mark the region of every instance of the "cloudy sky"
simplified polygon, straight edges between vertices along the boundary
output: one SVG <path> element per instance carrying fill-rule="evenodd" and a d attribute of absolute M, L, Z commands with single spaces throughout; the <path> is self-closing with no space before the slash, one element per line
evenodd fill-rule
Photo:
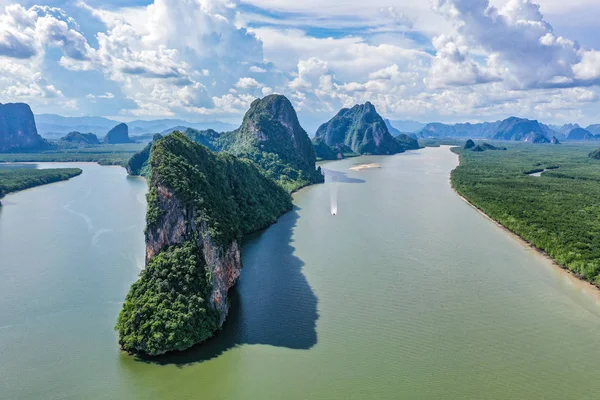
<path fill-rule="evenodd" d="M 576 122 L 583 124 L 600 123 L 600 27 L 595 16 L 600 15 L 599 0 L 422 0 L 153 0 L 86 0 L 12 1 L 0 0 L 0 102 L 28 102 L 36 113 L 55 113 L 72 116 L 87 115 L 106 116 L 126 121 L 133 119 L 182 118 L 194 121 L 211 120 L 238 122 L 253 99 L 275 92 L 289 96 L 309 130 L 335 114 L 339 108 L 370 100 L 386 118 L 449 122 L 493 120 L 513 115 L 539 119 L 549 123 Z"/>

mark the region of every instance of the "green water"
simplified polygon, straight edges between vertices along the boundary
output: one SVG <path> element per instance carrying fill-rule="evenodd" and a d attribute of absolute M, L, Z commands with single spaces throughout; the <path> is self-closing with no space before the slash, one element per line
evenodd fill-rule
<path fill-rule="evenodd" d="M 600 388 L 600 305 L 597 293 L 558 270 L 465 204 L 448 186 L 449 173 L 457 164 L 457 158 L 445 148 L 420 150 L 392 157 L 365 157 L 327 164 L 329 184 L 308 187 L 295 195 L 296 209 L 263 233 L 250 238 L 243 251 L 244 271 L 232 298 L 232 312 L 222 332 L 203 346 L 151 362 L 120 354 L 113 327 L 120 304 L 143 263 L 144 181 L 126 177 L 124 169 L 83 164 L 84 175 L 68 181 L 8 195 L 0 212 L 0 399 L 579 399 L 597 399 Z M 358 162 L 378 162 L 382 168 L 354 172 L 347 169 Z M 330 216 L 330 198 L 337 197 L 338 215 Z"/>

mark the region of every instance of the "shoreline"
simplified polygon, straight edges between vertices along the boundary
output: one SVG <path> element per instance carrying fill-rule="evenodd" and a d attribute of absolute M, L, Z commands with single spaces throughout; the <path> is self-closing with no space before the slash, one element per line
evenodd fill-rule
<path fill-rule="evenodd" d="M 499 228 L 508 234 L 526 248 L 533 250 L 536 255 L 549 262 L 554 269 L 560 272 L 565 276 L 567 276 L 573 280 L 573 282 L 579 285 L 584 289 L 590 290 L 590 294 L 594 296 L 600 300 L 600 287 L 582 278 L 566 267 L 562 265 L 545 252 L 544 250 L 537 247 L 522 237 L 491 217 L 478 207 L 472 203 L 465 197 L 457 191 L 452 183 L 452 179 L 450 174 L 449 181 L 449 185 L 455 194 L 468 205 L 485 218 L 495 224 Z M 460 162 L 460 155 L 459 157 L 459 164 Z"/>

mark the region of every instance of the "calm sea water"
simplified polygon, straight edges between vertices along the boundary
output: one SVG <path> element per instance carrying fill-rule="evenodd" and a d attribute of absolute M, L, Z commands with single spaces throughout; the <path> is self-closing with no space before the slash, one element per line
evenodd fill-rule
<path fill-rule="evenodd" d="M 365 157 L 326 164 L 329 184 L 308 187 L 295 195 L 296 209 L 264 232 L 250 238 L 242 250 L 245 265 L 241 281 L 233 293 L 231 315 L 219 336 L 190 351 L 153 360 L 142 360 L 119 353 L 113 328 L 123 297 L 143 266 L 144 246 L 145 181 L 127 177 L 123 169 L 82 163 L 83 175 L 68 181 L 7 195 L 0 210 L 0 399 L 507 399 L 597 399 L 600 392 L 600 306 L 598 293 L 558 270 L 465 204 L 451 189 L 447 180 L 458 159 L 446 147 L 416 151 L 392 157 Z M 379 163 L 382 167 L 355 172 L 348 169 L 356 163 Z M 332 199 L 337 201 L 338 215 L 330 215 Z"/>

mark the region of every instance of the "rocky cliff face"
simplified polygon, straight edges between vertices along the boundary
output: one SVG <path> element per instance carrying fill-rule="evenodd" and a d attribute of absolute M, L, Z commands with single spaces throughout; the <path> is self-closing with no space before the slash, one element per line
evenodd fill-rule
<path fill-rule="evenodd" d="M 241 127 L 233 132 L 223 134 L 218 141 L 221 149 L 241 157 L 247 158 L 255 162 L 267 175 L 281 184 L 289 191 L 293 191 L 310 184 L 324 182 L 324 178 L 319 168 L 316 167 L 316 156 L 310 138 L 299 122 L 295 111 L 291 103 L 284 95 L 271 95 L 261 99 L 255 100 L 244 117 Z"/>
<path fill-rule="evenodd" d="M 297 169 L 311 173 L 315 171 L 316 158 L 311 141 L 306 132 L 301 126 L 291 102 L 283 95 L 271 95 L 262 99 L 258 99 L 253 102 L 249 110 L 245 115 L 241 126 L 235 133 L 237 143 L 232 148 L 234 153 L 238 151 L 237 147 L 242 151 L 247 150 L 252 151 L 256 150 L 275 154 L 283 161 L 290 164 Z M 249 149 L 243 147 L 250 145 Z"/>
<path fill-rule="evenodd" d="M 131 143 L 128 133 L 129 133 L 128 127 L 125 123 L 121 123 L 116 126 L 109 131 L 104 139 L 104 143 L 109 144 L 118 144 Z"/>
<path fill-rule="evenodd" d="M 122 348 L 128 351 L 156 355 L 175 350 L 183 350 L 212 336 L 224 322 L 228 312 L 227 293 L 239 278 L 242 267 L 239 243 L 246 234 L 265 228 L 292 207 L 291 198 L 283 188 L 265 176 L 250 162 L 225 153 L 217 154 L 192 141 L 179 131 L 155 142 L 151 149 L 146 238 L 146 266 L 128 294 L 116 326 Z"/>
<path fill-rule="evenodd" d="M 219 313 L 219 327 L 224 323 L 228 313 L 228 308 L 226 300 L 228 291 L 235 285 L 240 275 L 242 267 L 240 249 L 237 240 L 234 240 L 226 247 L 216 243 L 211 234 L 206 220 L 198 219 L 198 214 L 194 206 L 185 205 L 180 201 L 172 190 L 160 184 L 157 188 L 157 206 L 161 212 L 161 218 L 146 229 L 146 264 L 167 247 L 181 244 L 189 240 L 194 240 L 203 253 L 210 278 L 210 305 Z"/>
<path fill-rule="evenodd" d="M 23 103 L 10 103 L 6 104 L 0 104 L 0 152 L 14 152 L 27 151 L 44 150 L 50 147 L 47 141 L 42 138 L 38 133 L 36 127 L 33 113 L 28 105 Z"/>
<path fill-rule="evenodd" d="M 382 155 L 395 154 L 403 151 L 402 147 L 390 134 L 385 122 L 370 102 L 361 105 L 357 105 L 350 109 L 342 109 L 336 116 L 326 123 L 320 126 L 317 131 L 315 137 L 323 140 L 329 147 L 336 147 L 340 145 L 344 145 L 350 147 L 352 151 L 358 154 L 377 154 Z"/>

